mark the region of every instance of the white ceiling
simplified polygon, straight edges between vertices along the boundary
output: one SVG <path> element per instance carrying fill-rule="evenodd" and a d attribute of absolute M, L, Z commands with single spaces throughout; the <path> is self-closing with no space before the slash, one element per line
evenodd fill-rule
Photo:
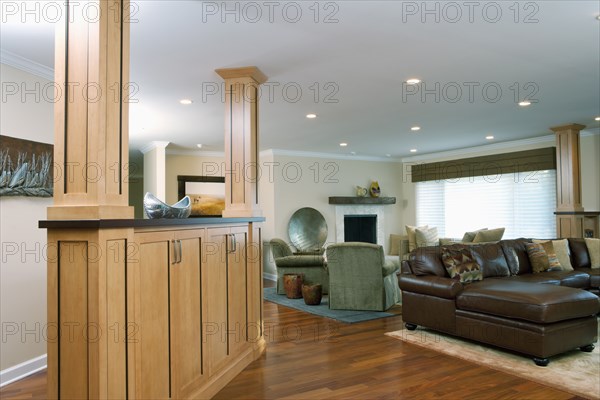
<path fill-rule="evenodd" d="M 421 154 L 486 144 L 485 135 L 494 135 L 497 142 L 547 135 L 549 127 L 574 122 L 597 128 L 594 118 L 600 115 L 600 20 L 600 1 L 552 1 L 518 2 L 519 22 L 515 22 L 515 2 L 476 2 L 471 22 L 466 2 L 450 2 L 461 7 L 462 17 L 455 23 L 456 10 L 441 2 L 427 2 L 427 8 L 439 7 L 439 23 L 435 14 L 409 13 L 411 7 L 422 7 L 423 2 L 377 1 L 340 1 L 319 3 L 319 22 L 315 23 L 314 2 L 276 2 L 271 19 L 267 2 L 227 2 L 229 8 L 240 7 L 237 14 L 221 14 L 223 2 L 155 1 L 134 1 L 135 10 L 131 27 L 131 80 L 139 89 L 130 108 L 131 148 L 142 148 L 151 141 L 170 141 L 172 148 L 193 149 L 201 142 L 208 151 L 223 151 L 224 107 L 220 95 L 206 95 L 206 89 L 220 88 L 221 79 L 213 72 L 216 68 L 256 65 L 269 77 L 272 97 L 268 88 L 263 88 L 260 106 L 261 149 L 277 149 L 384 157 L 404 157 L 414 148 Z M 1 48 L 47 66 L 53 66 L 53 23 L 23 23 L 15 18 L 3 21 L 0 40 Z M 447 85 L 446 96 L 441 88 L 439 102 L 432 93 L 423 99 L 418 95 L 403 98 L 403 82 L 412 76 L 422 79 L 430 90 Z M 514 103 L 536 90 L 534 105 L 523 108 Z M 494 98 L 497 86 L 503 91 L 497 102 L 486 101 L 482 88 L 489 85 L 488 98 Z M 303 12 L 298 22 L 291 22 L 298 7 Z M 179 105 L 182 98 L 194 99 L 192 106 Z M 454 103 L 457 85 L 462 88 L 462 96 Z M 514 99 L 515 83 L 520 87 L 520 98 Z M 311 120 L 305 118 L 306 113 L 316 113 L 318 118 Z M 303 91 L 298 101 L 293 101 L 298 87 Z M 254 23 L 258 5 L 263 17 Z M 414 124 L 423 127 L 418 133 L 410 132 Z M 471 102 L 467 85 L 475 85 Z M 330 12 L 335 22 L 322 22 Z M 503 12 L 495 24 L 497 6 Z M 325 102 L 328 93 L 338 102 Z M 339 142 L 347 142 L 349 147 L 341 148 Z M 538 20 L 525 23 L 528 16 Z M 320 89 L 315 100 L 315 87 Z"/>

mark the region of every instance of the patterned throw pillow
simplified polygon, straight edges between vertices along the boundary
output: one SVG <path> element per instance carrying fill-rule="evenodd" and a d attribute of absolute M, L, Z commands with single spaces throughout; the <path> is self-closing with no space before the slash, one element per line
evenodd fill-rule
<path fill-rule="evenodd" d="M 538 273 L 546 271 L 550 269 L 562 269 L 559 261 L 555 253 L 552 241 L 545 241 L 547 242 L 535 243 L 526 243 L 526 247 L 528 255 L 532 268 L 533 273 Z"/>
<path fill-rule="evenodd" d="M 567 238 L 560 240 L 552 240 L 552 244 L 557 258 L 563 270 L 569 271 L 573 271 L 573 268 L 570 259 L 569 247 Z M 538 240 L 534 239 L 533 242 L 536 243 L 542 243 L 546 240 Z"/>
<path fill-rule="evenodd" d="M 480 265 L 474 260 L 469 248 L 455 248 L 442 247 L 442 261 L 448 273 L 452 279 L 456 279 L 463 283 L 478 281 L 482 281 L 483 277 Z"/>

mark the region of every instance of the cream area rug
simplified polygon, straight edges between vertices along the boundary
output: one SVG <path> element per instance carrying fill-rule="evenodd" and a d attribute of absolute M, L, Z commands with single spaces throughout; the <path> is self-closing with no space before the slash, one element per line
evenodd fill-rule
<path fill-rule="evenodd" d="M 529 357 L 516 354 L 495 347 L 482 345 L 441 333 L 419 327 L 414 331 L 409 331 L 405 329 L 386 333 L 386 335 L 419 346 L 471 362 L 514 375 L 584 397 L 594 399 L 600 399 L 600 347 L 598 342 L 595 343 L 595 349 L 590 353 L 586 353 L 577 349 L 551 358 L 548 367 L 537 367 Z"/>

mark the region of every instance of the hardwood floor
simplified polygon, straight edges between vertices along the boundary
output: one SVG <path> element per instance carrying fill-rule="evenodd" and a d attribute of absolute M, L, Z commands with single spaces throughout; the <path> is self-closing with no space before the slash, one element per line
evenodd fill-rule
<path fill-rule="evenodd" d="M 403 320 L 398 316 L 350 325 L 304 313 L 271 303 L 264 302 L 265 329 L 268 343 L 266 355 L 253 363 L 216 395 L 214 399 L 390 399 L 395 398 L 436 399 L 440 398 L 459 399 L 481 399 L 486 398 L 501 399 L 578 399 L 574 395 L 507 374 L 486 368 L 384 336 L 385 332 L 401 329 Z M 46 372 L 42 372 L 0 389 L 0 399 L 45 399 Z"/>

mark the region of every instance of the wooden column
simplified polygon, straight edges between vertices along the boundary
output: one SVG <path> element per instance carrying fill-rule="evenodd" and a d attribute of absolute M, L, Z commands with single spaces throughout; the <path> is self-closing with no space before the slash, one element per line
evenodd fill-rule
<path fill-rule="evenodd" d="M 217 69 L 216 73 L 225 80 L 225 162 L 226 168 L 225 175 L 226 197 L 225 209 L 223 213 L 223 217 L 251 217 L 262 216 L 262 212 L 259 208 L 259 198 L 258 185 L 260 177 L 259 162 L 258 105 L 258 86 L 266 81 L 266 76 L 256 67 L 245 67 L 241 68 Z"/>
<path fill-rule="evenodd" d="M 71 219 L 132 218 L 134 209 L 128 206 L 128 190 L 127 179 L 128 169 L 129 33 L 129 0 L 90 0 L 83 6 L 80 2 L 68 0 L 65 6 L 66 13 L 63 23 L 56 25 L 55 80 L 62 90 L 62 95 L 55 105 L 54 206 L 48 209 L 48 219 Z"/>
<path fill-rule="evenodd" d="M 584 125 L 574 124 L 550 128 L 556 135 L 557 179 L 557 207 L 556 211 L 561 213 L 556 215 L 557 221 L 557 237 L 583 237 L 583 228 L 582 217 L 575 214 L 583 211 L 581 200 L 581 182 L 579 138 L 580 131 L 586 127 Z M 563 213 L 568 211 L 570 214 Z"/>
<path fill-rule="evenodd" d="M 56 25 L 55 79 L 63 94 L 55 105 L 54 190 L 54 205 L 48 208 L 48 220 L 88 220 L 133 218 L 133 207 L 128 206 L 128 114 L 129 46 L 129 0 L 91 0 L 84 2 L 66 0 L 62 23 Z M 48 357 L 47 398 L 52 399 L 118 399 L 127 397 L 126 286 L 128 272 L 126 252 L 133 242 L 133 228 L 56 228 L 48 229 Z"/>

